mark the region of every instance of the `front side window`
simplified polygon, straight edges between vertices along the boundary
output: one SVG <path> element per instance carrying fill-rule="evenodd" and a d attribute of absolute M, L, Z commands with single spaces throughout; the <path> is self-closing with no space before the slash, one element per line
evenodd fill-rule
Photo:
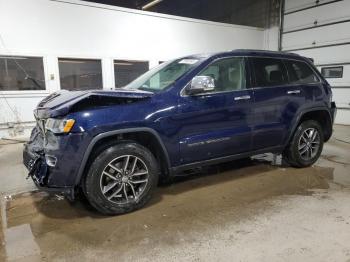
<path fill-rule="evenodd" d="M 43 58 L 39 57 L 31 57 L 9 56 L 0 56 L 0 91 L 10 91 L 33 90 L 45 90 L 45 80 L 44 73 Z"/>
<path fill-rule="evenodd" d="M 290 83 L 295 84 L 303 84 L 318 83 L 319 81 L 318 77 L 315 74 L 311 68 L 304 62 L 289 60 L 285 60 L 285 63 L 288 71 L 289 79 Z"/>
<path fill-rule="evenodd" d="M 186 73 L 198 65 L 202 60 L 201 58 L 195 58 L 186 58 L 178 59 L 173 61 L 165 62 L 142 75 L 131 83 L 124 87 L 126 89 L 137 89 L 147 91 L 155 92 L 159 92 L 165 89 L 174 83 L 178 79 Z"/>
<path fill-rule="evenodd" d="M 102 89 L 102 69 L 100 60 L 77 59 L 65 58 L 58 58 L 59 65 L 59 69 L 61 89 L 70 90 L 83 90 L 98 89 Z"/>
<path fill-rule="evenodd" d="M 255 74 L 256 84 L 257 87 L 267 87 L 281 85 L 288 83 L 286 71 L 282 61 L 280 59 L 270 58 L 252 58 L 252 62 Z"/>
<path fill-rule="evenodd" d="M 215 83 L 215 89 L 211 92 L 219 92 L 241 90 L 246 88 L 245 58 L 239 57 L 234 57 L 232 58 L 228 58 L 220 60 L 214 62 L 197 75 L 200 76 L 209 76 L 213 78 Z"/>
<path fill-rule="evenodd" d="M 139 61 L 119 60 L 114 60 L 114 65 L 115 83 L 115 87 L 119 88 L 124 86 L 128 84 L 135 79 L 149 70 L 149 63 L 146 61 Z"/>

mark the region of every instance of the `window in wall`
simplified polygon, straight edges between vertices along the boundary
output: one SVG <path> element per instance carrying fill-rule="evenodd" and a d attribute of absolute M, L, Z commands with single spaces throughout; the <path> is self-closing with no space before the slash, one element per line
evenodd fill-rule
<path fill-rule="evenodd" d="M 141 75 L 149 70 L 149 63 L 146 61 L 138 61 L 118 60 L 114 60 L 114 66 L 115 82 L 115 86 L 118 88 L 122 87 L 128 84 L 134 80 Z"/>
<path fill-rule="evenodd" d="M 280 59 L 268 58 L 252 58 L 253 66 L 255 74 L 256 82 L 256 86 L 261 87 L 266 87 L 280 85 L 287 83 L 287 76 L 285 68 L 282 61 Z"/>
<path fill-rule="evenodd" d="M 338 66 L 336 67 L 322 67 L 321 70 L 322 75 L 326 78 L 343 78 L 343 66 Z"/>
<path fill-rule="evenodd" d="M 290 60 L 285 60 L 285 63 L 288 71 L 289 79 L 290 83 L 297 84 L 305 84 L 316 83 L 320 81 L 314 72 L 310 67 L 310 66 L 303 62 Z"/>
<path fill-rule="evenodd" d="M 205 69 L 197 75 L 204 76 L 209 76 L 213 78 L 215 82 L 215 88 L 214 92 L 227 91 L 241 90 L 246 88 L 245 66 L 245 62 L 244 58 L 240 57 L 236 57 L 232 58 L 224 59 L 214 62 Z"/>
<path fill-rule="evenodd" d="M 63 58 L 58 58 L 59 65 L 59 69 L 61 89 L 70 90 L 83 90 L 98 89 L 102 89 L 102 69 L 100 60 L 79 59 Z"/>
<path fill-rule="evenodd" d="M 45 82 L 43 62 L 43 58 L 37 57 L 31 57 L 9 56 L 0 56 L 0 90 L 5 91 L 32 90 L 45 90 Z"/>

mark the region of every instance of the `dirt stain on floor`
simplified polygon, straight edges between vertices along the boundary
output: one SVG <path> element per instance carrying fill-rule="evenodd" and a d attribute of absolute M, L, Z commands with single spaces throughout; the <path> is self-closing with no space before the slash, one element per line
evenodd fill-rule
<path fill-rule="evenodd" d="M 334 167 L 313 167 L 302 169 L 286 168 L 280 165 L 272 165 L 268 156 L 261 156 L 253 160 L 247 161 L 237 161 L 204 169 L 200 172 L 182 178 L 178 178 L 172 184 L 158 187 L 151 201 L 145 208 L 129 214 L 112 217 L 101 216 L 82 200 L 72 204 L 65 200 L 39 192 L 15 196 L 11 201 L 7 201 L 6 212 L 7 228 L 4 235 L 14 238 L 24 238 L 23 234 L 27 234 L 28 245 L 34 244 L 33 249 L 39 248 L 28 255 L 32 256 L 39 255 L 41 260 L 61 259 L 77 257 L 84 251 L 94 250 L 94 255 L 98 258 L 100 254 L 103 258 L 116 256 L 121 257 L 132 249 L 146 250 L 175 245 L 180 242 L 190 242 L 199 234 L 204 234 L 208 229 L 223 228 L 228 223 L 238 221 L 272 207 L 266 202 L 261 205 L 250 205 L 253 203 L 276 196 L 287 195 L 310 195 L 315 190 L 324 190 L 330 187 L 329 181 L 333 181 Z M 16 231 L 11 233 L 10 228 L 20 229 L 21 235 Z M 18 240 L 13 242 L 13 246 L 22 242 Z"/>

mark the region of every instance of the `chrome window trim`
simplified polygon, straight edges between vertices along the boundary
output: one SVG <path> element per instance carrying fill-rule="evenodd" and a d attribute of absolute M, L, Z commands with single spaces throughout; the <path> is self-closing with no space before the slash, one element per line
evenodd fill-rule
<path fill-rule="evenodd" d="M 231 58 L 235 57 L 252 58 L 269 58 L 282 60 L 282 62 L 286 68 L 286 66 L 283 62 L 283 60 L 288 60 L 300 62 L 304 63 L 311 69 L 318 80 L 318 82 L 299 84 L 301 83 L 289 83 L 289 78 L 288 71 L 287 67 L 286 70 L 288 77 L 288 84 L 270 86 L 262 87 L 253 87 L 247 88 L 240 90 L 225 91 L 211 92 L 193 95 L 189 95 L 185 94 L 185 90 L 192 80 L 191 80 L 181 89 L 180 93 L 180 97 L 199 96 L 205 96 L 215 94 L 217 94 L 235 92 L 253 90 L 258 90 L 268 88 L 274 88 L 284 86 L 289 87 L 287 86 L 304 85 L 318 85 L 323 82 L 318 74 L 315 69 L 302 59 L 288 58 L 277 57 L 271 56 L 263 56 L 249 55 L 241 56 L 243 55 L 239 55 L 237 56 L 233 55 L 231 56 L 227 56 L 218 58 L 214 60 L 203 69 L 204 70 L 213 63 L 219 60 Z M 302 58 L 301 55 L 300 58 Z"/>
<path fill-rule="evenodd" d="M 287 75 L 288 79 L 288 83 L 280 85 L 267 86 L 263 87 L 253 87 L 249 89 L 255 89 L 270 88 L 284 86 L 304 85 L 317 85 L 321 83 L 322 83 L 322 81 L 316 71 L 306 62 L 305 61 L 292 58 L 284 58 L 265 56 L 248 56 L 246 57 L 255 58 L 273 58 L 281 60 L 286 70 Z M 316 77 L 318 81 L 319 82 L 305 83 L 290 83 L 289 80 L 288 68 L 286 66 L 283 60 L 289 60 L 303 63 L 307 65 L 312 71 Z"/>

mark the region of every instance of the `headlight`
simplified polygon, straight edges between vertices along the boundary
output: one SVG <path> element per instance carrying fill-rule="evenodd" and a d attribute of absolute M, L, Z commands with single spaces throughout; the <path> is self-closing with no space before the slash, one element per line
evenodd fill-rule
<path fill-rule="evenodd" d="M 75 120 L 73 119 L 58 119 L 51 118 L 47 119 L 45 126 L 46 129 L 56 134 L 67 133 L 69 133 L 71 130 L 75 122 Z"/>

